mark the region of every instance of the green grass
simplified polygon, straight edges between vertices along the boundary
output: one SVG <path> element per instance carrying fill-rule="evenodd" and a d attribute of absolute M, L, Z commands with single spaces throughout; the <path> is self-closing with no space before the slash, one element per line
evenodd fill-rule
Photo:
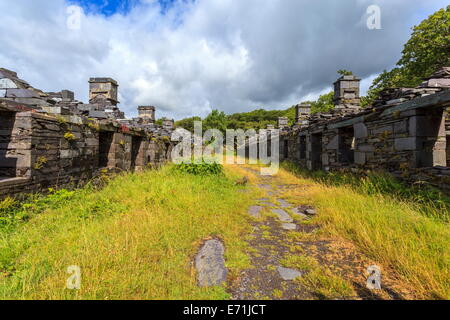
<path fill-rule="evenodd" d="M 375 172 L 370 172 L 362 174 L 339 172 L 309 171 L 305 169 L 301 168 L 290 162 L 286 162 L 281 165 L 286 170 L 300 176 L 311 179 L 319 183 L 339 187 L 349 187 L 361 194 L 370 195 L 383 195 L 398 201 L 407 202 L 417 211 L 430 217 L 446 222 L 450 222 L 450 197 L 432 186 L 426 185 L 408 185 L 394 178 L 387 173 Z"/>
<path fill-rule="evenodd" d="M 342 237 L 352 242 L 365 254 L 376 261 L 387 270 L 392 270 L 422 298 L 450 299 L 450 261 L 449 256 L 450 230 L 446 216 L 448 216 L 447 198 L 433 190 L 424 190 L 415 197 L 411 189 L 385 176 L 379 177 L 353 178 L 334 175 L 318 179 L 290 165 L 284 167 L 290 171 L 281 170 L 279 174 L 284 180 L 310 186 L 304 190 L 292 190 L 289 195 L 291 202 L 300 200 L 306 204 L 311 204 L 318 208 L 318 216 L 314 219 L 322 225 L 322 229 L 330 234 Z M 433 199 L 441 200 L 437 204 L 433 204 Z M 391 194 L 385 191 L 391 187 Z"/>
<path fill-rule="evenodd" d="M 0 204 L 0 299 L 229 299 L 225 287 L 197 288 L 195 271 L 191 263 L 201 241 L 209 237 L 218 237 L 224 240 L 226 247 L 226 263 L 232 277 L 240 270 L 249 266 L 244 235 L 249 232 L 246 211 L 251 202 L 252 192 L 239 194 L 240 187 L 235 186 L 236 175 L 228 169 L 221 176 L 198 176 L 174 172 L 170 166 L 161 170 L 135 174 L 126 174 L 115 177 L 100 191 L 91 186 L 75 191 L 59 191 L 45 197 L 35 196 L 23 206 L 8 199 Z M 80 290 L 66 290 L 67 268 L 72 265 L 81 267 L 82 281 Z"/>

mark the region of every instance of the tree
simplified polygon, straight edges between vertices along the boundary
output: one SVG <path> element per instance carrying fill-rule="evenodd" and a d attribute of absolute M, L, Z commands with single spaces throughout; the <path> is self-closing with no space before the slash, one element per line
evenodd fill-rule
<path fill-rule="evenodd" d="M 381 91 L 386 88 L 395 87 L 416 87 L 427 77 L 442 67 L 450 65 L 450 5 L 445 8 L 441 9 L 413 28 L 412 36 L 405 45 L 403 50 L 401 59 L 397 63 L 397 67 L 389 71 L 385 71 L 378 76 L 374 81 L 368 92 L 367 97 L 363 98 L 363 106 L 372 104 Z"/>
<path fill-rule="evenodd" d="M 180 127 L 185 129 L 193 133 L 194 131 L 194 121 L 200 121 L 202 120 L 201 117 L 195 116 L 194 117 L 182 119 L 182 120 L 176 122 L 175 125 L 176 128 Z"/>
<path fill-rule="evenodd" d="M 332 91 L 328 93 L 320 96 L 316 102 L 312 102 L 311 105 L 311 113 L 327 112 L 333 109 L 334 109 L 334 105 L 333 101 L 334 97 L 334 92 Z"/>
<path fill-rule="evenodd" d="M 450 5 L 445 9 L 441 9 L 417 26 L 413 28 L 413 32 L 411 37 L 404 47 L 401 58 L 397 64 L 402 67 L 404 77 L 399 81 L 406 86 L 416 86 L 420 84 L 423 78 L 427 77 L 440 68 L 445 66 L 449 66 L 450 58 Z"/>
<path fill-rule="evenodd" d="M 224 133 L 226 133 L 225 132 L 227 128 L 227 117 L 224 112 L 222 112 L 218 110 L 214 110 L 204 119 L 203 126 L 203 130 L 205 131 L 211 129 L 217 129 Z"/>

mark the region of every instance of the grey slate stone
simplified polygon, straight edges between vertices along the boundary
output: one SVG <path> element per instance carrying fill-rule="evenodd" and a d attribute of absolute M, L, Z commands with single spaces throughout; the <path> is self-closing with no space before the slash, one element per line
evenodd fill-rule
<path fill-rule="evenodd" d="M 356 164 L 363 165 L 366 163 L 366 154 L 363 152 L 355 152 L 354 155 L 354 161 Z"/>
<path fill-rule="evenodd" d="M 39 98 L 39 97 L 36 93 L 31 90 L 25 89 L 7 89 L 7 92 L 6 97 L 11 98 L 16 98 L 14 97 L 21 98 Z"/>
<path fill-rule="evenodd" d="M 328 144 L 326 148 L 326 149 L 330 150 L 334 150 L 338 149 L 339 145 L 339 136 L 337 135 L 335 136 L 334 136 Z"/>
<path fill-rule="evenodd" d="M 89 117 L 94 118 L 107 119 L 108 117 L 107 113 L 102 111 L 90 111 L 89 113 Z"/>
<path fill-rule="evenodd" d="M 290 230 L 288 231 L 295 230 L 297 229 L 297 225 L 292 223 L 284 223 L 283 222 L 282 227 L 284 230 Z"/>
<path fill-rule="evenodd" d="M 198 253 L 195 259 L 195 266 L 197 271 L 197 275 L 198 285 L 201 287 L 206 287 L 217 286 L 221 284 L 226 281 L 227 277 L 227 269 L 225 268 L 224 251 L 225 250 L 223 244 L 218 240 L 207 240 Z"/>
<path fill-rule="evenodd" d="M 291 207 L 292 205 L 290 203 L 283 199 L 277 199 L 277 201 L 280 205 L 280 207 L 285 208 Z"/>
<path fill-rule="evenodd" d="M 317 213 L 315 209 L 308 209 L 304 211 L 306 212 L 305 213 L 308 215 L 316 215 Z"/>
<path fill-rule="evenodd" d="M 295 208 L 290 211 L 294 212 L 292 213 L 304 219 L 308 218 L 307 217 L 307 215 L 306 215 L 301 211 L 297 208 Z"/>
<path fill-rule="evenodd" d="M 264 207 L 258 206 L 251 206 L 248 211 L 248 212 L 252 217 L 259 218 L 261 217 L 261 212 L 263 208 Z"/>
<path fill-rule="evenodd" d="M 279 216 L 280 221 L 288 223 L 292 223 L 293 222 L 293 218 L 285 211 L 281 209 L 272 209 L 272 212 Z"/>
<path fill-rule="evenodd" d="M 410 138 L 396 138 L 394 144 L 395 150 L 400 151 L 415 150 L 416 148 L 416 138 L 412 137 L 408 137 Z"/>
<path fill-rule="evenodd" d="M 368 137 L 368 131 L 366 125 L 363 123 L 358 123 L 354 125 L 354 134 L 355 138 L 364 138 Z"/>
<path fill-rule="evenodd" d="M 277 269 L 282 279 L 286 281 L 291 281 L 302 276 L 302 273 L 294 269 L 286 268 L 282 267 L 278 267 L 278 269 Z"/>

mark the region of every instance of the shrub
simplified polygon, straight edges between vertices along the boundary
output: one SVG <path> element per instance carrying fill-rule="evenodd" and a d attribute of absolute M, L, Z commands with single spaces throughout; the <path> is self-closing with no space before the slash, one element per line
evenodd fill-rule
<path fill-rule="evenodd" d="M 214 162 L 212 163 L 208 163 L 203 160 L 202 162 L 198 163 L 193 162 L 191 163 L 186 163 L 184 162 L 175 166 L 175 170 L 179 172 L 195 175 L 222 175 L 223 173 L 223 166 L 220 164 Z"/>

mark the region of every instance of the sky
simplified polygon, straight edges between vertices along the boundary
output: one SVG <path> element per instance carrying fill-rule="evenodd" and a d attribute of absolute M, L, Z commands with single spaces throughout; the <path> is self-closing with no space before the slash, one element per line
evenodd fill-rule
<path fill-rule="evenodd" d="M 362 79 L 361 86 L 364 94 L 377 74 L 394 66 L 400 57 L 403 46 L 410 36 L 412 27 L 439 9 L 449 4 L 447 0 L 186 0 L 0 0 L 0 66 L 18 72 L 19 76 L 35 87 L 47 91 L 73 90 L 78 100 L 88 102 L 88 78 L 93 77 L 111 77 L 119 81 L 119 107 L 130 117 L 136 116 L 138 105 L 153 105 L 157 107 L 157 116 L 179 119 L 196 115 L 205 116 L 214 108 L 228 113 L 245 112 L 258 108 L 283 109 L 302 101 L 315 99 L 321 94 L 331 91 L 331 85 L 338 78 L 337 69 L 349 69 Z M 367 8 L 371 5 L 379 5 L 381 16 L 381 29 L 371 30 L 367 27 Z M 74 5 L 83 9 L 78 16 L 67 8 Z"/>

